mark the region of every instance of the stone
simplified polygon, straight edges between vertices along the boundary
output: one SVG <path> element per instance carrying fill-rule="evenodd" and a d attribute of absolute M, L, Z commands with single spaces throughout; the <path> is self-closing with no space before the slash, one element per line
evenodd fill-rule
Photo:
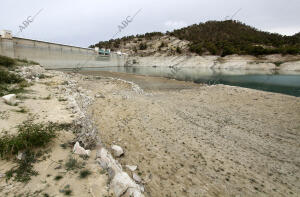
<path fill-rule="evenodd" d="M 16 99 L 16 95 L 14 94 L 8 94 L 10 95 L 6 95 L 2 97 L 5 103 L 9 105 L 16 105 L 17 103 Z"/>
<path fill-rule="evenodd" d="M 77 141 L 74 146 L 73 149 L 73 153 L 76 154 L 81 155 L 85 155 L 89 156 L 90 154 L 90 150 L 86 150 L 82 147 L 80 145 L 78 141 Z"/>
<path fill-rule="evenodd" d="M 119 146 L 117 145 L 112 145 L 112 147 L 111 147 L 113 151 L 113 155 L 116 157 L 119 157 L 123 155 L 124 153 L 123 149 Z"/>
<path fill-rule="evenodd" d="M 129 170 L 133 172 L 134 171 L 137 169 L 137 166 L 133 165 L 126 165 L 126 166 Z"/>
<path fill-rule="evenodd" d="M 107 169 L 111 168 L 114 172 L 114 174 L 121 172 L 122 172 L 122 166 L 117 162 L 119 161 L 114 160 L 114 159 L 110 153 L 104 148 L 99 148 L 101 149 L 98 149 L 96 154 L 97 160 L 97 161 L 99 164 L 103 169 Z"/>
<path fill-rule="evenodd" d="M 25 154 L 22 152 L 18 152 L 18 156 L 17 154 L 16 157 L 18 160 L 24 160 L 25 158 Z"/>
<path fill-rule="evenodd" d="M 135 173 L 133 173 L 133 178 L 137 183 L 141 183 L 142 181 L 141 177 L 139 176 Z"/>
<path fill-rule="evenodd" d="M 142 194 L 140 189 L 134 188 L 128 188 L 128 189 L 124 195 L 121 196 L 124 197 L 144 197 L 144 195 Z"/>
<path fill-rule="evenodd" d="M 95 98 L 105 98 L 105 96 L 100 93 L 97 93 L 95 96 Z"/>
<path fill-rule="evenodd" d="M 132 179 L 128 176 L 128 174 L 124 172 L 122 172 L 115 174 L 115 175 L 111 182 L 111 187 L 117 197 L 119 197 L 123 195 L 128 189 L 129 188 L 136 188 L 137 192 L 139 188 L 139 186 L 135 183 L 134 183 Z"/>

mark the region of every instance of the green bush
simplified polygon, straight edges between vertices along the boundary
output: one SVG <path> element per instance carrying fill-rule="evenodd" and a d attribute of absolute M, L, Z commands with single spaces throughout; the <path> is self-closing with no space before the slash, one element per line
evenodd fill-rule
<path fill-rule="evenodd" d="M 147 48 L 147 44 L 145 43 L 140 43 L 139 48 L 141 50 L 146 50 Z"/>
<path fill-rule="evenodd" d="M 87 177 L 92 174 L 91 173 L 89 170 L 85 169 L 85 170 L 80 171 L 80 173 L 79 177 L 82 179 Z"/>
<path fill-rule="evenodd" d="M 24 81 L 24 79 L 17 75 L 8 71 L 1 69 L 0 70 L 0 83 L 5 83 L 10 84 L 19 83 L 23 81 Z"/>
<path fill-rule="evenodd" d="M 182 52 L 181 48 L 179 47 L 177 47 L 176 50 L 177 53 L 181 54 Z"/>
<path fill-rule="evenodd" d="M 9 57 L 3 56 L 0 55 L 0 65 L 6 67 L 11 67 L 16 64 L 15 60 Z"/>
<path fill-rule="evenodd" d="M 5 135 L 0 138 L 0 155 L 2 158 L 6 156 L 13 155 L 17 154 L 20 151 L 28 150 L 32 150 L 32 148 L 45 146 L 48 143 L 56 136 L 55 131 L 60 129 L 60 126 L 56 124 L 52 123 L 46 124 L 41 123 L 35 124 L 32 120 L 28 120 L 17 126 L 18 131 L 17 135 Z"/>
<path fill-rule="evenodd" d="M 36 161 L 36 157 L 34 153 L 30 151 L 23 152 L 25 156 L 24 159 L 18 160 L 18 164 L 17 166 L 12 168 L 8 171 L 5 173 L 6 177 L 6 180 L 8 180 L 14 177 L 14 180 L 20 182 L 25 182 L 25 183 L 31 180 L 31 176 L 35 176 L 38 175 L 38 172 L 34 170 L 33 169 L 33 163 L 37 162 Z"/>

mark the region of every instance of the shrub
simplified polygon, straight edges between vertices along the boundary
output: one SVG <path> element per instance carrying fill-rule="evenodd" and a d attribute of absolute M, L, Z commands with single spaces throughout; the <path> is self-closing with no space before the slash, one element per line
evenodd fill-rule
<path fill-rule="evenodd" d="M 177 47 L 176 50 L 177 53 L 181 54 L 182 52 L 181 48 L 179 47 Z"/>
<path fill-rule="evenodd" d="M 55 131 L 59 129 L 59 125 L 52 123 L 48 123 L 50 124 L 46 125 L 42 123 L 35 124 L 32 120 L 24 121 L 21 125 L 17 126 L 18 131 L 18 135 L 6 135 L 0 138 L 0 156 L 2 157 L 16 154 L 20 151 L 27 150 L 32 150 L 32 148 L 45 146 L 48 143 L 56 136 Z"/>
<path fill-rule="evenodd" d="M 65 164 L 66 170 L 69 170 L 67 171 L 72 170 L 82 168 L 82 164 L 81 163 L 77 161 L 78 160 L 70 156 L 66 163 Z"/>
<path fill-rule="evenodd" d="M 141 50 L 146 50 L 147 48 L 147 44 L 145 43 L 140 43 L 139 48 Z"/>
<path fill-rule="evenodd" d="M 0 70 L 0 83 L 6 83 L 8 84 L 19 83 L 23 81 L 24 81 L 24 79 L 17 75 L 8 71 L 1 69 Z"/>
<path fill-rule="evenodd" d="M 84 178 L 85 178 L 91 174 L 92 173 L 88 170 L 87 169 L 80 171 L 80 173 L 79 177 L 83 179 Z"/>
<path fill-rule="evenodd" d="M 65 195 L 70 196 L 72 194 L 72 190 L 70 189 L 70 185 L 67 185 L 64 187 L 65 188 L 59 191 Z"/>
<path fill-rule="evenodd" d="M 0 55 L 0 65 L 4 66 L 5 67 L 11 67 L 16 64 L 15 60 L 9 57 L 3 56 Z"/>
<path fill-rule="evenodd" d="M 34 153 L 29 151 L 27 151 L 23 154 L 25 154 L 25 158 L 21 160 L 18 160 L 18 165 L 15 167 L 14 167 L 5 173 L 6 177 L 6 180 L 8 180 L 14 177 L 14 180 L 20 182 L 28 182 L 31 178 L 31 176 L 35 176 L 38 175 L 38 172 L 34 170 L 33 169 L 33 163 L 37 162 L 36 161 L 36 159 Z"/>
<path fill-rule="evenodd" d="M 273 63 L 278 67 L 285 62 L 279 61 Z"/>
<path fill-rule="evenodd" d="M 63 178 L 64 177 L 60 175 L 56 175 L 58 176 L 55 176 L 54 180 L 58 181 L 59 180 Z"/>

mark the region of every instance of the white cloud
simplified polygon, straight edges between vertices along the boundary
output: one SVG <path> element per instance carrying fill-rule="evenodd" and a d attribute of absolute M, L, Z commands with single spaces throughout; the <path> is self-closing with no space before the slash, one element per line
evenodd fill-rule
<path fill-rule="evenodd" d="M 164 23 L 168 30 L 180 29 L 181 28 L 187 26 L 187 23 L 181 20 L 182 21 L 175 21 L 169 20 Z"/>

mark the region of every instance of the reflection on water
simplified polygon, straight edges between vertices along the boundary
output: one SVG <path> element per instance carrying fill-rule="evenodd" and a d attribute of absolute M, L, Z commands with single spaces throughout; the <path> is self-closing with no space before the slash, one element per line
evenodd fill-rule
<path fill-rule="evenodd" d="M 291 72 L 287 74 L 280 73 L 276 73 L 273 71 L 263 71 L 247 70 L 213 69 L 189 68 L 182 68 L 174 67 L 176 68 L 162 67 L 105 67 L 101 68 L 83 68 L 83 70 L 96 71 L 105 71 L 129 73 L 143 75 L 164 77 L 171 78 L 184 81 L 192 81 L 196 83 L 223 84 L 244 87 L 262 90 L 266 91 L 275 92 L 297 96 L 300 97 L 300 73 L 295 72 Z"/>

